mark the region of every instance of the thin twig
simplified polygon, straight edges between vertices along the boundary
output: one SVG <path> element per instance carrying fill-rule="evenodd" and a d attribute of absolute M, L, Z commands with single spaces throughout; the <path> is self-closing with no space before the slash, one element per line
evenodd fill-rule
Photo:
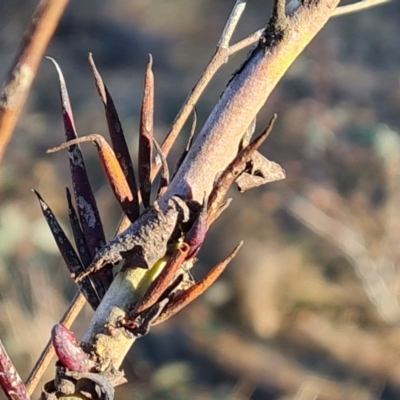
<path fill-rule="evenodd" d="M 35 11 L 29 27 L 23 37 L 20 49 L 10 69 L 1 92 L 0 99 L 0 163 L 2 160 L 7 146 L 12 136 L 16 123 L 28 96 L 33 80 L 36 75 L 40 62 L 51 38 L 68 3 L 68 0 L 42 0 Z"/>
<path fill-rule="evenodd" d="M 239 51 L 256 43 L 260 38 L 264 29 L 260 29 L 239 42 L 229 46 L 229 42 L 236 26 L 245 8 L 245 1 L 238 0 L 233 9 L 219 41 L 217 49 L 215 53 L 200 79 L 193 89 L 175 118 L 171 128 L 167 135 L 162 147 L 163 153 L 167 155 L 175 140 L 204 90 L 220 67 L 227 62 L 229 57 Z M 363 0 L 358 3 L 346 6 L 340 7 L 334 12 L 333 16 L 337 16 L 357 11 L 385 3 L 392 0 Z M 152 177 L 154 178 L 160 167 L 159 162 L 153 169 Z"/>
<path fill-rule="evenodd" d="M 169 132 L 162 146 L 163 152 L 167 155 L 175 140 L 179 134 L 188 117 L 204 90 L 220 67 L 227 62 L 229 57 L 239 51 L 256 43 L 262 35 L 263 29 L 260 29 L 234 45 L 228 46 L 231 37 L 245 7 L 245 1 L 238 0 L 235 5 L 232 11 L 219 42 L 217 50 L 209 64 L 198 82 L 186 100 L 176 117 Z M 385 3 L 392 0 L 364 0 L 358 3 L 347 6 L 339 7 L 332 16 L 337 16 L 358 11 Z M 159 171 L 160 163 L 153 170 L 152 178 Z"/>
<path fill-rule="evenodd" d="M 264 29 L 261 29 L 257 31 L 250 35 L 246 38 L 233 45 L 229 47 L 229 55 L 231 55 L 245 48 L 254 44 L 260 39 Z"/>
<path fill-rule="evenodd" d="M 233 8 L 226 24 L 223 31 L 220 39 L 218 43 L 218 47 L 223 47 L 228 48 L 230 40 L 241 17 L 243 13 L 246 6 L 247 0 L 237 0 Z"/>
<path fill-rule="evenodd" d="M 51 340 L 49 340 L 46 346 L 27 380 L 26 385 L 26 390 L 29 397 L 32 394 L 52 359 L 55 353 L 54 349 L 52 345 Z M 78 292 L 75 296 L 60 322 L 65 328 L 70 328 L 73 323 L 83 307 L 86 301 L 82 293 Z"/>
<path fill-rule="evenodd" d="M 363 0 L 356 3 L 344 6 L 338 7 L 333 15 L 334 16 L 340 16 L 342 15 L 360 11 L 386 3 L 390 2 L 392 0 Z"/>
<path fill-rule="evenodd" d="M 232 48 L 228 47 L 230 40 L 242 14 L 246 5 L 246 0 L 237 0 L 234 6 L 219 40 L 216 51 L 204 72 L 190 94 L 185 101 L 177 115 L 162 145 L 163 154 L 167 156 L 173 144 L 201 95 L 219 68 L 228 61 L 229 56 L 243 48 L 235 44 Z M 152 169 L 152 180 L 157 173 L 161 164 L 159 163 Z M 247 46 L 259 40 L 254 38 L 249 43 L 247 37 Z"/>
<path fill-rule="evenodd" d="M 187 120 L 189 116 L 194 109 L 197 102 L 205 89 L 221 66 L 227 62 L 229 57 L 242 49 L 255 43 L 261 38 L 262 29 L 256 32 L 239 42 L 229 47 L 228 46 L 232 36 L 246 5 L 246 0 L 237 0 L 232 10 L 218 43 L 217 49 L 202 75 L 183 104 L 175 118 L 169 131 L 161 147 L 162 153 L 167 157 L 169 152 Z M 151 180 L 152 182 L 162 166 L 161 161 L 158 157 L 152 164 L 151 173 Z M 125 230 L 129 224 L 128 218 L 123 216 L 119 224 L 116 234 L 118 234 Z"/>

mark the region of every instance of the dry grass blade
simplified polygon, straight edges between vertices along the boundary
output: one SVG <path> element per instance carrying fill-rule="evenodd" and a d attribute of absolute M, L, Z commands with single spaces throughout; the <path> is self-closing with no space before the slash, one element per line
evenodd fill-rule
<path fill-rule="evenodd" d="M 215 282 L 238 252 L 243 244 L 242 240 L 234 249 L 228 257 L 220 263 L 215 266 L 204 278 L 197 282 L 190 288 L 173 298 L 171 302 L 167 304 L 160 316 L 154 323 L 154 325 L 164 322 L 193 301 L 203 293 Z"/>
<path fill-rule="evenodd" d="M 139 169 L 139 176 L 140 192 L 142 197 L 142 201 L 145 208 L 149 206 L 150 202 L 151 188 L 152 161 L 153 143 L 153 129 L 154 107 L 154 76 L 152 70 L 152 58 L 149 54 L 149 61 L 146 70 L 144 86 L 144 91 L 140 119 L 139 153 L 138 155 Z"/>
<path fill-rule="evenodd" d="M 74 248 L 55 217 L 52 211 L 42 198 L 39 193 L 33 190 L 39 201 L 42 212 L 47 222 L 61 254 L 67 266 L 70 273 L 75 276 L 84 272 L 85 270 Z M 77 284 L 79 288 L 86 298 L 94 310 L 99 306 L 99 298 L 89 278 Z"/>
<path fill-rule="evenodd" d="M 6 148 L 11 138 L 19 116 L 25 103 L 33 81 L 44 53 L 63 13 L 68 3 L 68 0 L 42 0 L 38 6 L 32 18 L 31 23 L 23 37 L 20 50 L 16 57 L 14 62 L 10 69 L 1 92 L 0 101 L 0 164 L 3 158 Z"/>

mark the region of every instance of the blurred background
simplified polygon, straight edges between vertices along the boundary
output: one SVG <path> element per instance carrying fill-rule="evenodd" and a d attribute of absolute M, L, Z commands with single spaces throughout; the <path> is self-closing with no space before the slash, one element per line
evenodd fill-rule
<path fill-rule="evenodd" d="M 400 399 L 400 141 L 400 1 L 393 1 L 387 5 L 331 20 L 287 73 L 260 114 L 256 131 L 260 131 L 275 111 L 280 117 L 262 152 L 287 170 L 287 179 L 240 195 L 232 189 L 233 204 L 212 228 L 194 273 L 200 278 L 243 238 L 246 245 L 221 278 L 202 298 L 135 344 L 123 366 L 130 383 L 117 388 L 116 399 L 171 400 L 357 399 Z M 91 51 L 116 104 L 133 156 L 136 160 L 138 119 L 147 53 L 153 54 L 156 79 L 156 136 L 161 141 L 181 105 L 211 57 L 234 0 L 105 0 L 101 2 L 72 0 L 46 53 L 58 61 L 65 74 L 79 135 L 107 132 L 102 105 L 98 98 L 86 57 Z M 48 339 L 52 326 L 58 321 L 76 292 L 30 188 L 38 190 L 67 228 L 66 186 L 71 187 L 66 152 L 46 155 L 45 150 L 64 141 L 56 74 L 52 64 L 44 59 L 0 171 L 0 337 L 25 380 Z M 1 0 L 0 5 L 0 77 L 5 77 L 37 2 L 30 0 Z M 93 145 L 82 145 L 108 239 L 112 235 L 121 213 L 106 183 Z M 247 54 L 247 48 L 222 68 L 198 103 L 199 130 L 232 74 Z M 271 2 L 256 0 L 250 1 L 235 35 L 234 42 L 264 26 L 270 14 Z M 72 328 L 80 338 L 91 318 L 92 312 L 87 306 Z M 185 129 L 170 158 L 171 166 L 184 145 L 189 128 Z M 54 372 L 51 367 L 44 379 L 51 379 Z"/>

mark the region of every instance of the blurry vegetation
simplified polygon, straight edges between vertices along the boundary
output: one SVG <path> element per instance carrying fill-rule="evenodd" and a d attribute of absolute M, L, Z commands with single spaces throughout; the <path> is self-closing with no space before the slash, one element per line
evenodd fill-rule
<path fill-rule="evenodd" d="M 201 256 L 203 272 L 226 254 L 239 239 L 245 238 L 245 248 L 219 281 L 203 298 L 136 344 L 124 365 L 130 383 L 117 389 L 118 399 L 330 399 L 396 399 L 400 397 L 400 310 L 399 302 L 400 162 L 400 2 L 394 0 L 388 5 L 332 20 L 294 64 L 260 115 L 259 123 L 262 127 L 274 111 L 279 115 L 278 123 L 262 152 L 285 167 L 288 179 L 236 197 L 231 207 L 213 227 Z M 72 1 L 47 52 L 59 62 L 66 77 L 79 134 L 106 133 L 106 125 L 86 57 L 91 50 L 114 98 L 128 139 L 135 147 L 143 76 L 148 52 L 153 54 L 156 79 L 156 135 L 162 138 L 179 107 L 210 58 L 233 1 L 177 0 L 110 0 L 95 2 Z M 66 154 L 46 155 L 45 150 L 63 139 L 57 77 L 51 64 L 44 60 L 0 172 L 0 335 L 22 376 L 26 377 L 49 337 L 50 329 L 59 319 L 76 290 L 72 284 L 30 188 L 38 188 L 60 218 L 67 219 L 64 187 L 70 184 Z M 7 0 L 0 2 L 0 76 L 4 76 L 36 1 Z M 108 236 L 112 235 L 120 212 L 102 173 L 94 149 L 88 145 L 83 148 Z M 199 103 L 200 126 L 210 111 L 244 52 L 221 70 Z M 236 34 L 240 38 L 262 26 L 271 8 L 265 1 L 255 0 L 250 3 Z M 73 327 L 79 338 L 92 315 L 88 307 Z"/>

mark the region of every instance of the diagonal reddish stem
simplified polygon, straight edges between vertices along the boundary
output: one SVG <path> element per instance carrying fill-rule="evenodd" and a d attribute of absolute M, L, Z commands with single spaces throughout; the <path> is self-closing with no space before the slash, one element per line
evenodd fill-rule
<path fill-rule="evenodd" d="M 0 341 L 0 385 L 9 400 L 29 400 L 26 390 L 26 388 L 18 373 L 9 356 L 1 340 Z"/>

